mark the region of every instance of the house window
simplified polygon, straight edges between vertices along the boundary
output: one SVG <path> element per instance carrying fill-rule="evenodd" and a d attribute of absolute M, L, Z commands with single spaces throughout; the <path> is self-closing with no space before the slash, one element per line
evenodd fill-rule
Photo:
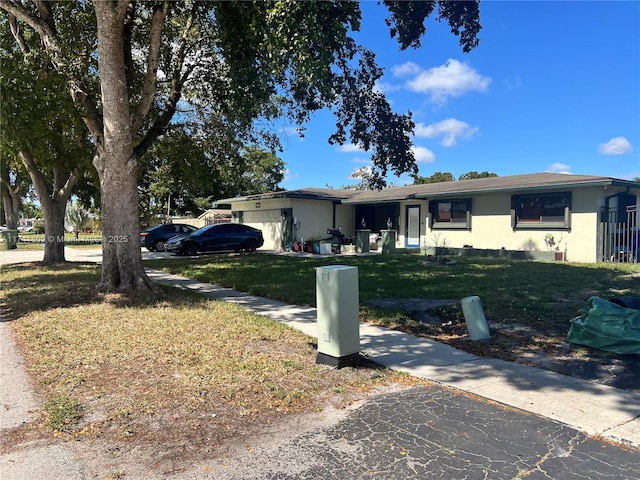
<path fill-rule="evenodd" d="M 471 229 L 471 199 L 450 199 L 448 200 L 435 200 L 430 202 L 431 224 L 432 229 Z"/>
<path fill-rule="evenodd" d="M 571 196 L 571 192 L 563 192 L 561 193 L 535 194 L 529 195 L 517 195 L 512 197 L 512 228 L 559 228 L 566 229 L 570 228 Z"/>

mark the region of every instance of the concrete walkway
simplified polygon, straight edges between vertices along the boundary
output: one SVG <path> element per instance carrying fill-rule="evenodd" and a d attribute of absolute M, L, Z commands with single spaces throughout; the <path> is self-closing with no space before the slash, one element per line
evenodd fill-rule
<path fill-rule="evenodd" d="M 381 327 L 360 323 L 361 354 L 375 362 L 386 367 L 478 395 L 485 398 L 560 422 L 585 433 L 640 447 L 640 395 L 635 393 L 535 368 L 495 359 L 478 357 L 439 343 Z M 267 298 L 255 296 L 156 270 L 148 269 L 148 274 L 154 281 L 196 291 L 216 300 L 236 303 L 253 312 L 284 323 L 314 338 L 318 337 L 315 308 L 295 306 Z"/>

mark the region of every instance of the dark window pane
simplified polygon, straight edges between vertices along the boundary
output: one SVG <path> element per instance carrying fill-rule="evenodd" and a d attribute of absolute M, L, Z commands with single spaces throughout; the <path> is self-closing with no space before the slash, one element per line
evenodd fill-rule
<path fill-rule="evenodd" d="M 517 200 L 516 205 L 517 217 L 518 223 L 524 224 L 529 223 L 563 223 L 565 220 L 565 208 L 570 205 L 570 193 L 555 194 L 523 196 L 515 197 Z"/>

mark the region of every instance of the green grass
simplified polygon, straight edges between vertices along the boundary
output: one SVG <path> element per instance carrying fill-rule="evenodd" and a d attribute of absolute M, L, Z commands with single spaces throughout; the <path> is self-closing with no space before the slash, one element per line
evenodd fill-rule
<path fill-rule="evenodd" d="M 219 255 L 144 262 L 147 266 L 164 269 L 169 272 L 294 304 L 315 306 L 315 268 L 335 264 L 357 266 L 359 274 L 359 291 L 361 306 L 366 300 L 380 298 L 418 298 L 459 300 L 467 296 L 478 295 L 481 299 L 487 319 L 510 323 L 524 323 L 555 332 L 566 332 L 568 323 L 587 299 L 594 295 L 609 298 L 617 296 L 640 296 L 640 276 L 637 265 L 553 263 L 461 257 L 456 265 L 423 265 L 418 261 L 425 258 L 417 255 L 315 257 L 303 257 L 263 254 L 243 255 Z M 383 318 L 394 313 L 361 308 L 369 321 L 376 321 L 376 316 Z"/>
<path fill-rule="evenodd" d="M 44 244 L 42 243 L 19 242 L 18 242 L 17 245 L 17 249 L 19 250 L 38 251 L 43 251 L 44 249 Z"/>
<path fill-rule="evenodd" d="M 47 419 L 46 424 L 50 429 L 63 432 L 72 429 L 81 416 L 80 411 L 79 402 L 75 399 L 70 398 L 64 394 L 60 394 L 50 398 L 44 405 L 44 409 L 47 414 Z"/>

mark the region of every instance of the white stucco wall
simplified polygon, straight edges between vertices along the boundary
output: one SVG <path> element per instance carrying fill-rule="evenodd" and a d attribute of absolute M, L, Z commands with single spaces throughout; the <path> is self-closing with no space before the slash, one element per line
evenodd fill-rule
<path fill-rule="evenodd" d="M 351 236 L 355 235 L 355 208 L 351 205 L 344 204 L 336 205 L 336 222 L 335 227 L 342 227 L 342 232 L 344 235 Z"/>
<path fill-rule="evenodd" d="M 599 187 L 574 188 L 572 192 L 571 229 L 513 229 L 511 225 L 511 193 L 490 193 L 473 195 L 472 202 L 471 229 L 430 229 L 428 200 L 413 200 L 399 203 L 400 222 L 398 226 L 396 248 L 406 247 L 406 206 L 420 206 L 420 243 L 421 247 L 444 246 L 459 248 L 468 245 L 481 249 L 533 250 L 546 251 L 545 235 L 552 233 L 560 251 L 566 252 L 567 259 L 576 262 L 597 262 L 599 212 L 605 203 L 605 198 L 623 190 Z M 343 234 L 351 236 L 355 235 L 355 204 L 334 204 L 329 200 L 286 199 L 259 200 L 259 209 L 255 201 L 234 203 L 232 210 L 236 213 L 243 211 L 243 223 L 262 229 L 265 240 L 264 249 L 279 249 L 281 236 L 281 209 L 290 209 L 297 222 L 293 232 L 296 240 L 327 237 L 327 228 L 342 226 Z M 612 198 L 610 206 L 615 207 L 615 198 Z M 631 191 L 636 195 L 640 195 L 640 191 Z"/>
<path fill-rule="evenodd" d="M 274 249 L 279 250 L 281 245 L 282 231 L 281 215 L 283 209 L 292 209 L 292 215 L 296 222 L 294 226 L 294 239 L 300 241 L 312 238 L 328 238 L 327 229 L 333 226 L 334 205 L 332 201 L 319 200 L 291 199 L 271 199 L 256 201 L 239 202 L 232 205 L 232 210 L 237 217 L 241 213 L 243 219 L 242 223 L 249 225 L 262 230 L 265 241 L 263 249 Z M 336 205 L 336 225 L 342 225 L 341 221 L 346 225 L 351 225 L 353 221 L 353 207 L 345 205 Z"/>
<path fill-rule="evenodd" d="M 319 239 L 327 237 L 327 229 L 333 226 L 333 203 L 329 201 L 307 200 L 302 199 L 295 200 L 293 208 L 293 216 L 297 218 L 299 226 L 294 229 L 295 239 L 300 241 L 315 238 Z"/>
<path fill-rule="evenodd" d="M 546 234 L 552 234 L 559 250 L 565 252 L 568 260 L 578 262 L 595 262 L 597 258 L 597 238 L 599 206 L 602 202 L 601 187 L 573 189 L 572 194 L 571 229 L 511 229 L 511 193 L 474 195 L 472 203 L 471 230 L 439 229 L 427 229 L 425 240 L 427 245 L 433 245 L 437 235 L 440 243 L 445 242 L 447 247 L 460 248 L 467 244 L 479 249 L 498 249 L 536 251 L 548 251 L 545 241 Z"/>

